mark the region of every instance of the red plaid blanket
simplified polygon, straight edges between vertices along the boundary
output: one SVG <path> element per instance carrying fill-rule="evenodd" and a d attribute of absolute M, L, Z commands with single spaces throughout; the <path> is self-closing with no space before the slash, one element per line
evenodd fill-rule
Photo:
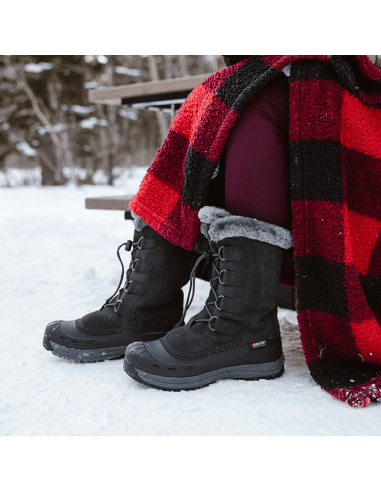
<path fill-rule="evenodd" d="M 191 251 L 195 247 L 200 228 L 198 210 L 206 204 L 211 180 L 215 174 L 229 133 L 247 103 L 280 71 L 290 65 L 290 141 L 291 191 L 294 247 L 293 252 L 298 319 L 303 349 L 312 376 L 317 383 L 332 395 L 354 407 L 365 407 L 374 399 L 381 399 L 381 71 L 374 66 L 366 55 L 346 56 L 263 55 L 250 57 L 209 77 L 191 93 L 174 120 L 167 136 L 142 182 L 138 193 L 131 202 L 131 209 L 169 241 Z"/>

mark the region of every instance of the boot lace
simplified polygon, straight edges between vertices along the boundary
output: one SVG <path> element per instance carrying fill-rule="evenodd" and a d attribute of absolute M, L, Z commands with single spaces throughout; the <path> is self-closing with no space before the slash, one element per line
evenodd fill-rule
<path fill-rule="evenodd" d="M 118 310 L 118 305 L 122 303 L 121 297 L 124 293 L 128 293 L 128 287 L 133 281 L 129 279 L 130 273 L 134 271 L 136 264 L 139 260 L 138 258 L 134 260 L 131 259 L 129 267 L 126 273 L 126 280 L 124 285 L 122 289 L 120 289 L 121 285 L 123 281 L 125 270 L 123 262 L 120 256 L 120 249 L 125 245 L 125 251 L 132 251 L 131 255 L 137 250 L 142 250 L 141 242 L 144 237 L 143 235 L 136 244 L 130 240 L 120 245 L 117 250 L 117 256 L 119 260 L 122 267 L 122 273 L 120 279 L 119 284 L 114 294 L 107 299 L 101 309 L 108 307 L 114 307 L 115 312 L 119 315 Z"/>
<path fill-rule="evenodd" d="M 191 273 L 190 280 L 190 285 L 185 306 L 181 319 L 178 324 L 179 327 L 183 325 L 187 311 L 188 311 L 194 299 L 195 292 L 196 272 L 197 268 L 201 262 L 205 260 L 209 263 L 213 261 L 212 267 L 213 269 L 212 277 L 210 283 L 210 289 L 214 296 L 214 300 L 205 303 L 204 308 L 210 317 L 206 319 L 192 319 L 190 323 L 190 328 L 193 323 L 205 322 L 208 323 L 209 329 L 212 331 L 216 331 L 211 325 L 212 320 L 218 320 L 220 316 L 214 316 L 208 307 L 214 306 L 217 310 L 221 311 L 218 305 L 219 299 L 223 298 L 223 295 L 219 295 L 215 288 L 214 284 L 217 280 L 219 284 L 224 284 L 223 280 L 221 280 L 223 273 L 228 271 L 224 269 L 220 270 L 219 269 L 216 264 L 218 260 L 222 261 L 226 261 L 221 254 L 224 248 L 223 245 L 215 255 L 210 252 L 204 252 L 197 261 Z M 213 273 L 217 275 L 213 277 Z"/>

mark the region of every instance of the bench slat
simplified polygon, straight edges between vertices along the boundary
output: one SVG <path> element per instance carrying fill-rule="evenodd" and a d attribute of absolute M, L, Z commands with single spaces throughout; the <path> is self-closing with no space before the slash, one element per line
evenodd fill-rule
<path fill-rule="evenodd" d="M 129 204 L 133 197 L 132 195 L 126 195 L 122 196 L 101 197 L 89 198 L 85 198 L 85 205 L 86 209 L 105 210 L 130 211 Z"/>
<path fill-rule="evenodd" d="M 110 87 L 98 89 L 89 90 L 89 101 L 92 103 L 115 104 L 120 105 L 124 98 L 130 105 L 134 102 L 144 102 L 147 96 L 154 96 L 151 100 L 152 102 L 157 101 L 173 99 L 177 99 L 176 93 L 184 93 L 186 95 L 192 90 L 202 83 L 210 74 L 209 73 L 200 75 L 185 77 L 140 83 L 123 86 Z"/>

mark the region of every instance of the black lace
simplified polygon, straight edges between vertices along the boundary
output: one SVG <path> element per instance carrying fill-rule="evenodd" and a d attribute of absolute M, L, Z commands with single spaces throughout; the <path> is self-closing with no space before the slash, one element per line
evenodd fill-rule
<path fill-rule="evenodd" d="M 114 306 L 114 311 L 118 314 L 117 310 L 118 306 L 122 301 L 120 298 L 123 293 L 128 293 L 128 287 L 133 281 L 129 279 L 129 276 L 132 271 L 135 271 L 135 265 L 139 259 L 131 259 L 129 267 L 126 273 L 126 279 L 125 284 L 122 289 L 120 289 L 124 276 L 125 271 L 123 262 L 120 256 L 119 250 L 125 245 L 125 251 L 132 251 L 131 255 L 138 249 L 142 249 L 140 244 L 144 236 L 142 236 L 137 243 L 134 243 L 130 240 L 120 245 L 117 250 L 117 256 L 121 264 L 122 268 L 122 272 L 118 287 L 112 296 L 107 299 L 101 309 Z M 115 302 L 110 302 L 114 300 L 115 298 Z M 117 293 L 118 295 L 116 299 Z"/>
<path fill-rule="evenodd" d="M 226 261 L 221 255 L 221 251 L 224 247 L 223 245 L 215 255 L 207 251 L 201 255 L 197 261 L 191 273 L 190 280 L 190 285 L 185 306 L 181 319 L 178 324 L 178 326 L 182 326 L 184 322 L 186 314 L 190 307 L 193 301 L 195 293 L 196 270 L 200 263 L 204 260 L 208 262 L 213 261 L 212 265 L 213 269 L 212 277 L 210 281 L 210 288 L 214 296 L 214 301 L 208 302 L 205 303 L 204 307 L 210 317 L 207 319 L 192 319 L 189 326 L 191 327 L 193 323 L 207 322 L 209 327 L 212 331 L 216 330 L 211 326 L 211 322 L 215 319 L 216 320 L 220 318 L 217 316 L 213 316 L 208 306 L 215 306 L 217 310 L 222 311 L 218 306 L 219 299 L 225 297 L 221 294 L 220 297 L 214 287 L 214 283 L 217 279 L 220 284 L 225 284 L 221 279 L 221 275 L 228 270 L 219 270 L 216 265 L 217 260 Z M 216 272 L 217 276 L 213 277 L 213 272 Z"/>

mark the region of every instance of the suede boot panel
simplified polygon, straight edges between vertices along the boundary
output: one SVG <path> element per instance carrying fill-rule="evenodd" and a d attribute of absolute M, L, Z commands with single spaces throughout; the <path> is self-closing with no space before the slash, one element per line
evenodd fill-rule
<path fill-rule="evenodd" d="M 187 251 L 167 241 L 164 253 L 164 266 L 170 265 L 165 270 L 159 280 L 158 294 L 154 304 L 160 306 L 164 303 L 167 303 L 170 297 L 174 297 L 176 293 L 189 282 L 190 274 L 198 257 L 199 256 L 192 251 Z"/>
<path fill-rule="evenodd" d="M 185 324 L 185 326 L 173 329 L 162 339 L 163 344 L 166 348 L 170 348 L 170 354 L 181 354 L 185 353 L 191 356 L 200 352 L 205 352 L 218 346 L 215 342 L 203 334 L 195 332 L 194 330 L 190 329 Z"/>
<path fill-rule="evenodd" d="M 174 327 L 181 317 L 183 308 L 183 293 L 180 289 L 175 295 L 174 299 L 168 303 L 142 310 L 141 312 L 138 312 L 139 316 L 132 319 L 123 319 L 123 331 L 129 330 L 140 331 L 148 331 L 152 328 L 167 328 L 165 331 Z"/>
<path fill-rule="evenodd" d="M 122 288 L 118 306 L 106 306 L 94 313 L 88 315 L 77 321 L 77 327 L 80 332 L 97 336 L 104 334 L 136 332 L 149 333 L 156 331 L 164 334 L 173 328 L 181 317 L 183 306 L 183 293 L 181 289 L 188 281 L 197 256 L 193 253 L 172 244 L 163 238 L 149 226 L 144 226 L 141 231 L 135 230 L 133 242 L 140 245 L 132 252 L 130 265 L 129 282 L 125 292 Z"/>
<path fill-rule="evenodd" d="M 278 338 L 280 333 L 275 302 L 279 283 L 279 278 L 284 252 L 280 247 L 243 237 L 229 237 L 217 243 L 210 242 L 210 247 L 213 253 L 219 252 L 222 259 L 218 259 L 215 263 L 223 283 L 216 279 L 213 285 L 218 297 L 218 301 L 208 307 L 213 319 L 209 322 L 197 321 L 210 318 L 206 308 L 189 321 L 183 329 L 175 330 L 169 333 L 162 339 L 162 343 L 171 355 L 180 358 L 195 358 L 204 357 L 208 354 L 225 350 L 229 347 L 238 346 Z M 206 305 L 215 301 L 215 294 L 210 290 Z M 215 271 L 212 278 L 217 276 Z"/>
<path fill-rule="evenodd" d="M 102 335 L 121 333 L 122 331 L 121 327 L 119 327 L 106 316 L 106 309 L 111 312 L 113 308 L 106 308 L 101 311 L 97 311 L 86 315 L 80 319 L 76 321 L 76 325 L 79 331 L 85 334 Z M 116 318 L 118 316 L 114 313 Z"/>
<path fill-rule="evenodd" d="M 244 335 L 249 336 L 260 325 L 261 334 L 265 337 L 272 337 L 277 336 L 280 332 L 279 324 L 277 316 L 277 307 L 275 304 L 274 294 L 278 291 L 279 285 L 279 281 L 284 254 L 284 249 L 271 244 L 258 241 L 254 241 L 253 245 L 256 257 L 261 260 L 257 262 L 258 274 L 258 279 L 260 287 L 258 291 L 257 303 L 255 307 L 255 313 Z"/>

